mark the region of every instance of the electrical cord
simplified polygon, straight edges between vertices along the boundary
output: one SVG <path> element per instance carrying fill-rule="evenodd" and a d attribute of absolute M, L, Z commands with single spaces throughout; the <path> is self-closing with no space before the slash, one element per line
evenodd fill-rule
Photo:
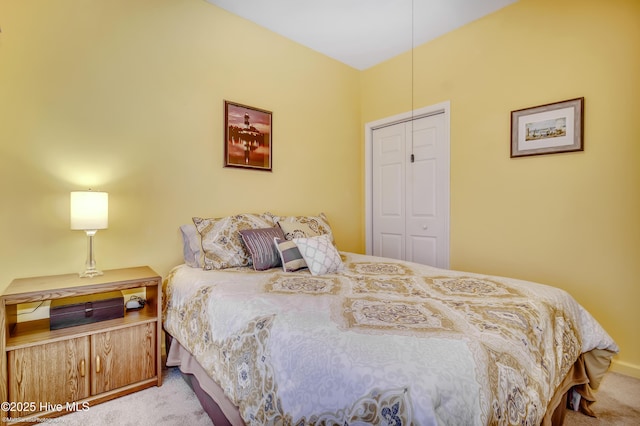
<path fill-rule="evenodd" d="M 41 307 L 44 302 L 45 301 L 41 301 L 38 305 L 29 312 L 20 312 L 16 315 L 26 315 L 34 313 L 37 309 Z"/>

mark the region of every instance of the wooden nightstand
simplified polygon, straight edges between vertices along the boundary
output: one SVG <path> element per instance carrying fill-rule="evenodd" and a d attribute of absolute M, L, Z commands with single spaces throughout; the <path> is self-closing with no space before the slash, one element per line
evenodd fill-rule
<path fill-rule="evenodd" d="M 0 298 L 0 402 L 2 406 L 0 424 L 30 419 L 35 422 L 40 418 L 57 416 L 70 411 L 85 410 L 90 406 L 146 388 L 161 384 L 161 277 L 148 266 L 103 271 L 104 275 L 91 278 L 80 278 L 77 274 L 15 279 Z M 144 289 L 147 303 L 141 310 L 125 312 L 125 317 L 50 331 L 49 318 L 17 323 L 17 304 L 51 300 L 66 297 L 130 289 Z"/>

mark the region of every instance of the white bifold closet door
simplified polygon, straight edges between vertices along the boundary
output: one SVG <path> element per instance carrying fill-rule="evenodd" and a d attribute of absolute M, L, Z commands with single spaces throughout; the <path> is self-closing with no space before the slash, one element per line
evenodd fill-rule
<path fill-rule="evenodd" d="M 372 211 L 373 255 L 405 260 L 443 268 L 449 268 L 449 153 L 448 138 L 444 137 L 445 125 L 444 114 L 440 113 L 375 129 L 372 140 Z"/>

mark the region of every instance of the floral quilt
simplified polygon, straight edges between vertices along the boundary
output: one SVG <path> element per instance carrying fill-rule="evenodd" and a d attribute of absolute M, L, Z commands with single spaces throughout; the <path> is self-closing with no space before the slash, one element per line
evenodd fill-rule
<path fill-rule="evenodd" d="M 174 268 L 165 280 L 164 328 L 185 347 L 222 388 L 248 425 L 475 425 L 540 424 L 553 393 L 580 354 L 596 348 L 617 352 L 617 345 L 588 312 L 563 290 L 525 281 L 439 269 L 413 263 L 343 252 L 344 269 L 334 274 L 313 277 L 308 271 L 284 272 L 280 269 L 257 272 L 247 266 L 208 272 L 183 265 Z"/>

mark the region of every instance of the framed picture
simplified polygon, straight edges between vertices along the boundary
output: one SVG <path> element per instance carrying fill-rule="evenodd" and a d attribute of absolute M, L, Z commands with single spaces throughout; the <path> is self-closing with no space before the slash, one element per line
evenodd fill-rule
<path fill-rule="evenodd" d="M 583 143 L 584 97 L 518 110 L 511 112 L 511 157 L 517 157 L 576 151 L 582 151 L 584 147 Z"/>
<path fill-rule="evenodd" d="M 272 170 L 272 112 L 224 100 L 225 151 L 224 156 L 224 166 L 270 171 Z"/>

